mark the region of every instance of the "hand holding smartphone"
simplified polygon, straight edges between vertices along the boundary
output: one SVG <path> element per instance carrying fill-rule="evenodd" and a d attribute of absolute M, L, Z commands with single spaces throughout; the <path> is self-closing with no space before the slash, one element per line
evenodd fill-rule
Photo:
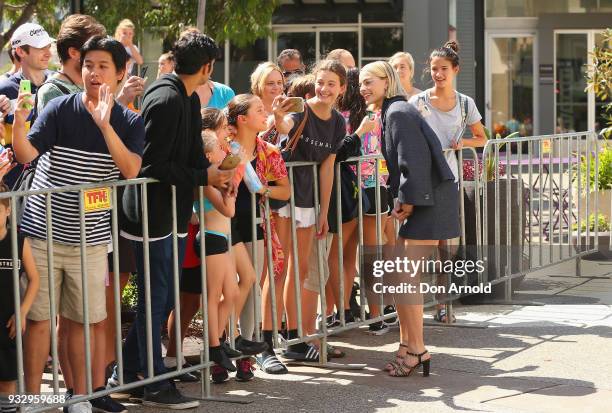
<path fill-rule="evenodd" d="M 19 87 L 19 94 L 31 94 L 31 84 L 30 80 L 26 79 L 22 79 L 20 82 Z M 33 107 L 29 97 L 28 96 L 26 100 L 24 97 L 23 103 L 23 107 L 29 110 Z"/>

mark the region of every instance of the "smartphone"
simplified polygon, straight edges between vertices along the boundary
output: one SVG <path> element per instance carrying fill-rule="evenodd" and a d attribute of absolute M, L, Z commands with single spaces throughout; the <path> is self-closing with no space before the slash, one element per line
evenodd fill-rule
<path fill-rule="evenodd" d="M 19 87 L 19 92 L 20 94 L 25 93 L 31 93 L 31 84 L 30 80 L 24 79 L 23 78 L 20 82 Z M 31 110 L 32 109 L 32 105 L 29 101 L 25 101 L 23 106 L 27 109 Z"/>
<path fill-rule="evenodd" d="M 241 161 L 241 157 L 239 155 L 235 155 L 230 153 L 224 159 L 219 167 L 219 169 L 224 170 L 230 170 L 235 168 L 239 165 Z"/>
<path fill-rule="evenodd" d="M 148 66 L 144 65 L 142 67 L 141 65 L 139 77 L 143 78 L 144 79 L 148 70 Z"/>
<path fill-rule="evenodd" d="M 303 98 L 299 97 L 288 97 L 285 101 L 290 103 L 290 105 L 287 111 L 291 113 L 300 113 L 304 111 L 304 102 Z"/>

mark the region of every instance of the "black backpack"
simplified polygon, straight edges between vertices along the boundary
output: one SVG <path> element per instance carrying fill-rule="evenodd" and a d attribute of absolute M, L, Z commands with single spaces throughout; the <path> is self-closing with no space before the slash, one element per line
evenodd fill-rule
<path fill-rule="evenodd" d="M 12 191 L 26 191 L 31 188 L 38 160 L 38 158 L 27 164 L 23 165 L 22 171 L 13 186 Z M 17 217 L 17 225 L 21 225 L 21 221 L 25 207 L 26 197 L 18 197 L 15 202 L 16 213 Z M 50 83 L 57 87 L 64 95 L 71 94 L 70 90 L 60 82 L 53 78 L 48 78 L 39 88 L 45 84 Z M 33 125 L 38 115 L 37 111 L 38 99 L 38 94 L 36 94 L 32 111 L 33 111 L 30 121 L 30 125 Z"/>

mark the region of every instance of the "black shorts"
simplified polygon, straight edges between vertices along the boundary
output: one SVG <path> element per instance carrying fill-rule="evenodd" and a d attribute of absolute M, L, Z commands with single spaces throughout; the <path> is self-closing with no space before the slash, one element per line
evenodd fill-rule
<path fill-rule="evenodd" d="M 369 206 L 369 210 L 364 211 L 364 215 L 376 216 L 376 190 L 375 186 L 370 188 L 365 188 L 363 195 L 367 197 Z M 380 214 L 386 214 L 391 211 L 389 198 L 391 198 L 390 196 L 388 191 L 386 187 L 380 186 Z M 391 199 L 391 203 L 393 202 Z"/>
<path fill-rule="evenodd" d="M 202 294 L 201 273 L 200 265 L 196 267 L 188 268 L 183 268 L 180 283 L 180 291 L 189 293 L 198 294 Z M 228 242 L 226 237 L 216 234 L 207 233 L 205 235 L 205 240 L 206 256 L 221 254 L 228 252 Z M 194 241 L 194 247 L 196 252 L 200 251 L 198 237 Z"/>
<path fill-rule="evenodd" d="M 8 330 L 5 322 L 0 327 L 0 381 L 13 381 L 17 380 L 16 348 L 15 341 L 8 337 Z"/>
<path fill-rule="evenodd" d="M 231 245 L 233 246 L 239 243 L 245 243 L 252 242 L 252 223 L 251 214 L 249 213 L 247 214 L 238 214 L 234 216 L 231 220 Z M 257 240 L 263 240 L 263 230 L 260 224 L 256 224 Z"/>
<path fill-rule="evenodd" d="M 205 232 L 205 252 L 206 256 L 209 256 L 221 254 L 228 252 L 228 241 L 226 237 L 221 235 Z M 197 255 L 200 253 L 200 233 L 198 233 L 194 240 L 194 249 Z"/>

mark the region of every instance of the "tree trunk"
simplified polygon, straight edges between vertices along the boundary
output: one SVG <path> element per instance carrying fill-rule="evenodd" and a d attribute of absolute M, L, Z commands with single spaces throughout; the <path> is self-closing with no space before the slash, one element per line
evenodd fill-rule
<path fill-rule="evenodd" d="M 10 39 L 17 28 L 21 25 L 27 22 L 34 13 L 39 0 L 29 0 L 23 9 L 21 13 L 6 32 L 2 33 L 0 41 L 0 48 L 3 48 Z M 6 6 L 3 1 L 1 3 L 2 10 Z"/>

